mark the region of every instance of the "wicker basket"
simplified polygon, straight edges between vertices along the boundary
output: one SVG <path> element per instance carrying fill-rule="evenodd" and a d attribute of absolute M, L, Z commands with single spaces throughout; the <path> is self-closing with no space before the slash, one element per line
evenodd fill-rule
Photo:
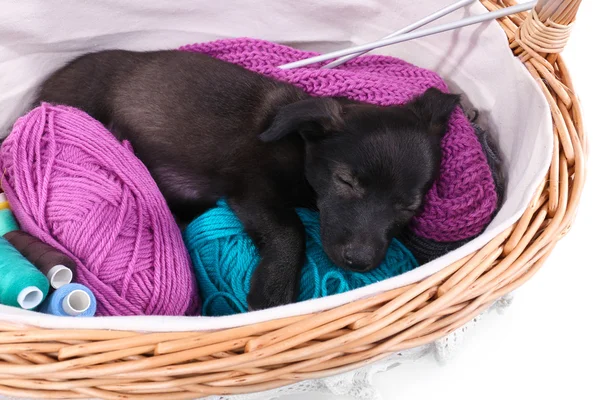
<path fill-rule="evenodd" d="M 173 399 L 189 399 L 218 394 L 235 394 L 266 390 L 299 381 L 336 374 L 359 367 L 399 351 L 429 343 L 452 332 L 479 314 L 500 297 L 512 291 L 531 278 L 542 265 L 559 239 L 567 233 L 573 220 L 585 177 L 586 141 L 583 131 L 580 109 L 568 71 L 559 53 L 564 47 L 581 0 L 540 0 L 534 12 L 515 15 L 499 20 L 514 52 L 521 59 L 540 86 L 550 106 L 554 124 L 554 150 L 552 163 L 545 179 L 520 220 L 479 250 L 422 281 L 320 313 L 270 321 L 216 332 L 150 333 L 92 330 L 62 330 L 42 329 L 0 322 L 0 393 L 11 396 L 40 398 Z M 480 0 L 490 10 L 515 4 L 513 0 Z"/>

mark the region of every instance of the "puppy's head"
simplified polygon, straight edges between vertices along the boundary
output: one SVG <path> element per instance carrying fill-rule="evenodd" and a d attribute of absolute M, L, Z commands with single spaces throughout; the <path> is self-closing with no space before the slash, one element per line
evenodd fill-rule
<path fill-rule="evenodd" d="M 339 266 L 358 271 L 367 271 L 374 268 L 382 261 L 391 240 L 419 210 L 426 195 L 438 173 L 441 156 L 441 139 L 446 131 L 449 118 L 459 101 L 459 96 L 444 93 L 436 89 L 431 89 L 404 106 L 381 107 L 328 98 L 312 98 L 287 105 L 280 109 L 271 125 L 260 137 L 263 141 L 273 141 L 295 132 L 304 138 L 306 151 L 305 176 L 316 193 L 321 222 L 321 236 L 325 252 Z"/>

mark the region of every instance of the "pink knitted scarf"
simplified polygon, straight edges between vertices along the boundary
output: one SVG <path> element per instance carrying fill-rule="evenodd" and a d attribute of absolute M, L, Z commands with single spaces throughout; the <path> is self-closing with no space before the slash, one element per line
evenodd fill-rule
<path fill-rule="evenodd" d="M 448 92 L 446 84 L 436 73 L 415 66 L 396 58 L 380 56 L 365 56 L 357 58 L 333 70 L 319 68 L 320 64 L 291 70 L 281 70 L 276 66 L 313 56 L 318 53 L 307 52 L 261 40 L 240 38 L 184 46 L 179 50 L 201 52 L 216 58 L 243 66 L 248 69 L 295 85 L 315 96 L 341 96 L 360 101 L 384 106 L 404 104 L 430 87 L 435 87 Z M 457 109 L 451 117 L 449 129 L 442 142 L 443 154 L 440 176 L 427 195 L 423 212 L 413 220 L 411 227 L 416 235 L 441 242 L 454 242 L 478 235 L 490 221 L 497 206 L 497 194 L 489 165 L 473 128 L 462 110 Z"/>

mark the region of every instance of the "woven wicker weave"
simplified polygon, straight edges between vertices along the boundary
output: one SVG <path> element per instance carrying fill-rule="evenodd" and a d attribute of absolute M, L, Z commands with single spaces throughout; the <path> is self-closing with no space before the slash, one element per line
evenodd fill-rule
<path fill-rule="evenodd" d="M 446 335 L 475 317 L 501 296 L 512 291 L 531 278 L 542 265 L 559 239 L 567 233 L 574 217 L 585 177 L 586 141 L 583 131 L 580 109 L 569 74 L 559 53 L 564 47 L 581 0 L 540 0 L 535 11 L 503 18 L 499 21 L 508 37 L 511 47 L 540 85 L 550 105 L 554 124 L 554 156 L 546 178 L 520 220 L 481 249 L 422 281 L 321 313 L 278 320 L 217 332 L 147 333 L 88 330 L 51 330 L 0 323 L 0 393 L 20 397 L 56 398 L 157 399 L 191 399 L 213 394 L 235 394 L 270 389 L 298 381 L 340 373 L 374 361 L 397 351 L 426 344 Z M 488 9 L 496 9 L 514 4 L 513 0 L 480 0 Z"/>

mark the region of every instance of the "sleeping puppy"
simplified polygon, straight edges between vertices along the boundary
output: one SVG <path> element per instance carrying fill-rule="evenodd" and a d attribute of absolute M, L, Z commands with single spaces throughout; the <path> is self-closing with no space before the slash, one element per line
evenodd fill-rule
<path fill-rule="evenodd" d="M 258 248 L 261 260 L 252 278 L 248 304 L 254 310 L 292 303 L 296 298 L 300 271 L 304 261 L 305 235 L 303 225 L 293 208 L 306 207 L 320 210 L 323 249 L 335 264 L 356 271 L 369 271 L 381 262 L 391 240 L 418 211 L 439 170 L 441 151 L 440 141 L 446 130 L 449 117 L 459 102 L 458 96 L 431 89 L 405 106 L 380 107 L 338 98 L 315 98 L 292 86 L 202 54 L 176 51 L 132 52 L 115 50 L 88 54 L 76 59 L 49 77 L 40 88 L 38 101 L 72 106 L 83 110 L 103 123 L 119 139 L 129 141 L 154 178 L 178 222 L 184 224 L 215 204 L 218 199 L 225 197 Z"/>

